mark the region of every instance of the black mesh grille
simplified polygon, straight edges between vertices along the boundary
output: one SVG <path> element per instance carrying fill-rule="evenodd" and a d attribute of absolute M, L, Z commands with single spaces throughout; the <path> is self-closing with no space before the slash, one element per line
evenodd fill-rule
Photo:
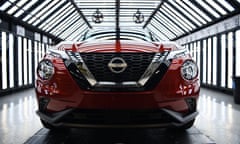
<path fill-rule="evenodd" d="M 154 56 L 154 53 L 81 53 L 81 56 L 90 71 L 96 79 L 98 81 L 123 82 L 126 81 L 138 81 L 147 68 L 151 62 Z M 124 59 L 128 66 L 127 67 L 124 72 L 118 74 L 114 73 L 109 69 L 108 64 L 111 60 L 111 59 L 115 57 L 120 57 Z"/>
<path fill-rule="evenodd" d="M 107 110 L 75 110 L 75 111 L 71 113 L 66 116 L 61 120 L 62 122 L 73 123 L 92 124 L 148 124 L 161 123 L 174 122 L 175 120 L 170 116 L 166 113 L 160 110 L 125 110 L 127 111 L 121 110 L 117 110 L 113 111 Z"/>

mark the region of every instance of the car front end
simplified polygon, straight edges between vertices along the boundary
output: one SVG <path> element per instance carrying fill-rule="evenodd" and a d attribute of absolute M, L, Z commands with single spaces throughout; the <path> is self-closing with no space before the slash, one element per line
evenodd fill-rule
<path fill-rule="evenodd" d="M 173 43 L 135 42 L 127 40 L 107 40 L 109 41 L 85 42 L 81 43 L 60 44 L 48 52 L 38 66 L 37 72 L 38 76 L 36 83 L 36 91 L 39 107 L 38 114 L 45 127 L 52 129 L 58 127 L 113 127 L 117 128 L 128 127 L 179 127 L 185 129 L 191 127 L 198 113 L 196 109 L 200 89 L 198 77 L 198 68 L 186 49 L 180 47 Z"/>

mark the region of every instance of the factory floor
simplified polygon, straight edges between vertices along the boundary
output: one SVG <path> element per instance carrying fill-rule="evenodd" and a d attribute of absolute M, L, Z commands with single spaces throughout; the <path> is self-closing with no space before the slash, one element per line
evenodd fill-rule
<path fill-rule="evenodd" d="M 37 102 L 36 102 L 34 89 L 30 89 L 12 94 L 0 97 L 0 144 L 75 144 L 148 144 L 215 144 L 240 144 L 240 105 L 234 104 L 233 100 L 233 96 L 202 88 L 201 91 L 198 103 L 198 109 L 199 113 L 193 127 L 184 132 L 180 132 L 167 129 L 159 128 L 137 129 L 72 129 L 62 132 L 52 132 L 42 127 L 38 117 L 35 112 L 37 109 Z"/>

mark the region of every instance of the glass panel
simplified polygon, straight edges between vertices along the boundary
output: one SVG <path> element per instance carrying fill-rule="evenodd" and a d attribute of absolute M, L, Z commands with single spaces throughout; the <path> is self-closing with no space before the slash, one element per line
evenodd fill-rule
<path fill-rule="evenodd" d="M 207 78 L 206 75 L 207 71 L 206 70 L 207 64 L 206 59 L 207 61 L 207 52 L 206 54 L 207 50 L 207 47 L 206 40 L 203 40 L 203 51 L 202 49 L 203 55 L 203 81 L 201 82 L 206 83 Z"/>
<path fill-rule="evenodd" d="M 157 18 L 160 20 L 165 21 L 165 23 L 169 23 L 167 24 L 171 25 L 171 29 L 172 29 L 179 35 L 183 34 L 185 32 L 183 31 L 177 26 L 169 19 L 165 17 L 162 13 L 157 13 L 160 15 L 156 15 L 156 19 Z"/>
<path fill-rule="evenodd" d="M 19 10 L 15 15 L 14 13 L 14 17 L 18 17 L 25 12 L 23 11 L 25 10 L 20 9 L 22 10 Z"/>
<path fill-rule="evenodd" d="M 29 18 L 33 17 L 33 19 L 35 19 L 37 18 L 33 16 L 38 12 L 40 12 L 38 11 L 44 8 L 42 7 L 45 7 L 49 2 L 50 1 L 46 1 L 44 2 L 31 12 L 30 14 L 23 18 L 23 21 L 28 21 L 29 19 Z"/>
<path fill-rule="evenodd" d="M 84 25 L 84 23 L 82 22 L 77 21 L 77 22 L 74 23 L 76 24 L 71 25 L 70 30 L 71 28 L 71 30 L 63 32 L 60 36 L 64 37 L 64 39 L 68 38 L 68 36 L 72 36 L 76 33 L 80 35 L 82 33 L 77 30 L 80 30 Z"/>
<path fill-rule="evenodd" d="M 208 74 L 207 82 L 210 86 L 211 85 L 211 81 L 212 77 L 211 78 L 212 70 L 212 39 L 210 38 L 208 38 L 208 48 L 207 46 L 208 51 L 207 64 L 208 70 L 207 68 L 208 72 L 207 71 Z"/>
<path fill-rule="evenodd" d="M 176 36 L 163 25 L 162 24 L 157 22 L 154 20 L 152 22 L 153 25 L 158 26 L 160 30 L 164 33 L 170 38 L 175 38 Z"/>
<path fill-rule="evenodd" d="M 161 24 L 154 21 L 152 21 L 152 24 L 158 27 L 159 30 L 167 36 L 165 37 L 168 37 L 170 39 L 175 37 L 175 35 L 170 32 L 168 31 L 170 30 L 168 30 Z"/>
<path fill-rule="evenodd" d="M 15 12 L 18 8 L 17 6 L 13 6 L 9 11 L 6 12 L 10 15 Z"/>
<path fill-rule="evenodd" d="M 235 64 L 236 72 L 236 76 L 240 76 L 240 31 L 239 29 L 236 33 L 235 37 L 236 39 L 236 55 Z"/>
<path fill-rule="evenodd" d="M 17 6 L 12 7 L 7 13 L 11 15 L 12 14 L 24 4 L 28 1 L 26 0 L 22 0 L 20 1 L 15 5 Z"/>
<path fill-rule="evenodd" d="M 179 3 L 177 4 L 176 2 L 172 2 L 172 4 L 176 7 L 187 16 L 199 26 L 203 25 L 198 21 L 200 21 L 205 24 L 207 22 L 204 20 L 197 14 L 189 7 L 186 5 L 181 1 L 176 1 Z M 181 5 L 182 7 L 179 6 Z"/>
<path fill-rule="evenodd" d="M 59 10 L 59 11 L 54 14 L 49 18 L 42 24 L 38 27 L 41 28 L 44 30 L 45 30 L 51 26 L 55 23 L 57 23 L 58 20 L 62 18 L 64 18 L 64 16 L 62 16 L 67 14 L 65 13 L 71 13 L 68 11 L 70 11 L 74 8 L 69 4 L 66 5 Z"/>
<path fill-rule="evenodd" d="M 230 11 L 232 11 L 230 12 L 234 11 L 234 9 L 229 3 L 224 0 L 219 0 L 220 3 L 226 8 Z"/>
<path fill-rule="evenodd" d="M 12 34 L 9 34 L 9 76 L 10 82 L 9 84 L 10 88 L 14 87 L 14 38 Z"/>
<path fill-rule="evenodd" d="M 212 0 L 205 1 L 208 3 L 211 5 L 213 6 L 211 7 L 213 7 L 219 12 L 223 15 L 227 14 L 227 12 L 216 3 Z"/>
<path fill-rule="evenodd" d="M 0 8 L 1 11 L 3 11 L 7 9 L 11 4 L 10 2 L 5 2 Z"/>
<path fill-rule="evenodd" d="M 28 80 L 29 84 L 32 84 L 32 80 L 33 82 L 32 77 L 32 66 L 33 68 L 32 61 L 32 40 L 29 39 L 28 42 L 28 51 L 27 49 L 28 55 L 28 78 L 29 82 Z"/>
<path fill-rule="evenodd" d="M 211 13 L 211 14 L 217 18 L 221 17 L 220 16 L 217 12 L 213 10 L 210 6 L 203 1 L 201 0 L 197 0 L 197 1 L 202 7 L 203 5 L 203 9 L 204 8 Z"/>
<path fill-rule="evenodd" d="M 2 32 L 2 42 L 1 40 L 2 46 L 2 61 L 1 59 L 2 63 L 2 89 L 6 89 L 7 87 L 7 77 L 8 79 L 7 72 L 7 42 L 6 44 L 7 40 L 7 36 L 5 32 Z"/>
<path fill-rule="evenodd" d="M 226 83 L 226 74 L 225 76 L 226 72 L 226 36 L 224 33 L 221 37 L 221 86 L 224 87 L 226 86 L 225 81 Z"/>
<path fill-rule="evenodd" d="M 13 16 L 18 17 L 22 14 L 25 13 L 23 12 L 30 8 L 33 4 L 37 2 L 37 0 L 32 0 L 22 8 L 24 9 L 19 11 Z"/>
<path fill-rule="evenodd" d="M 209 22 L 211 22 L 211 19 L 201 10 L 193 4 L 192 3 L 191 1 L 183 1 L 186 2 L 189 6 L 190 7 L 194 10 L 201 16 L 206 20 Z"/>
<path fill-rule="evenodd" d="M 22 37 L 18 36 L 18 85 L 21 86 L 22 86 L 23 83 L 21 82 L 23 82 L 22 73 L 23 72 L 22 67 Z"/>
<path fill-rule="evenodd" d="M 56 0 L 54 1 L 53 1 L 43 8 L 37 13 L 35 14 L 34 18 L 31 19 L 27 22 L 29 23 L 33 23 L 35 20 L 35 22 L 39 22 L 41 18 L 42 14 L 43 16 L 45 12 L 46 14 L 46 12 L 51 10 L 49 9 L 59 1 Z"/>
<path fill-rule="evenodd" d="M 49 4 L 48 7 L 45 8 L 45 11 L 43 10 L 35 16 L 39 17 L 38 18 L 38 20 L 33 23 L 34 27 L 36 25 L 43 20 L 51 13 L 55 10 L 59 8 L 60 5 L 64 2 L 66 1 L 61 1 L 56 4 L 53 2 L 51 3 L 51 7 Z"/>
<path fill-rule="evenodd" d="M 173 13 L 172 15 L 172 12 L 167 11 L 169 10 L 164 10 L 164 9 L 160 12 L 169 17 L 168 19 L 171 21 L 172 21 L 177 24 L 179 24 L 179 25 L 183 30 L 188 31 L 189 31 L 179 20 L 179 18 L 175 17 Z"/>
<path fill-rule="evenodd" d="M 231 31 L 228 35 L 228 77 L 227 75 L 228 79 L 228 88 L 232 88 L 232 82 L 233 68 L 233 34 Z"/>
<path fill-rule="evenodd" d="M 172 13 L 174 18 L 178 19 L 183 25 L 185 27 L 189 29 L 190 30 L 194 29 L 192 28 L 197 28 L 185 18 L 170 6 L 168 4 L 164 4 L 166 5 L 165 11 L 166 10 L 171 13 Z"/>
<path fill-rule="evenodd" d="M 170 40 L 158 30 L 156 29 L 154 25 L 150 24 L 148 27 L 151 31 L 155 33 L 157 37 L 161 40 Z"/>
<path fill-rule="evenodd" d="M 23 40 L 23 63 L 24 71 L 23 69 L 24 79 L 24 85 L 27 85 L 28 79 L 28 69 L 27 54 L 27 45 L 28 47 L 27 43 L 27 39 L 25 37 Z"/>
<path fill-rule="evenodd" d="M 217 37 L 215 37 L 217 36 L 213 37 L 213 79 L 212 77 L 213 81 L 213 85 L 216 85 L 217 83 Z"/>
<path fill-rule="evenodd" d="M 47 31 L 51 30 L 50 33 L 52 33 L 56 35 L 58 34 L 56 33 L 59 33 L 66 29 L 74 23 L 75 21 L 79 16 L 77 13 L 76 11 L 75 16 L 73 13 L 72 16 L 68 17 L 68 18 L 61 22 L 62 23 L 54 27 L 54 29 L 51 28 L 46 30 Z"/>
<path fill-rule="evenodd" d="M 61 38 L 66 39 L 68 35 L 72 34 L 77 28 L 78 27 L 78 23 L 76 21 L 75 23 L 70 26 L 72 27 L 69 27 L 69 30 L 65 30 L 64 32 L 59 35 L 59 37 L 63 37 Z"/>

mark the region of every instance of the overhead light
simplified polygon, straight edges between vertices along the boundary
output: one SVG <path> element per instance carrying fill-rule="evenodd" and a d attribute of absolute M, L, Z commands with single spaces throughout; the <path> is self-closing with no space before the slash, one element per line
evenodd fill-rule
<path fill-rule="evenodd" d="M 134 13 L 133 17 L 133 21 L 138 24 L 142 23 L 144 20 L 144 15 L 140 12 L 139 8 L 136 13 Z"/>
<path fill-rule="evenodd" d="M 103 15 L 99 10 L 98 8 L 95 12 L 96 13 L 93 13 L 92 17 L 92 21 L 96 23 L 101 23 L 102 22 L 104 17 L 103 16 Z"/>

